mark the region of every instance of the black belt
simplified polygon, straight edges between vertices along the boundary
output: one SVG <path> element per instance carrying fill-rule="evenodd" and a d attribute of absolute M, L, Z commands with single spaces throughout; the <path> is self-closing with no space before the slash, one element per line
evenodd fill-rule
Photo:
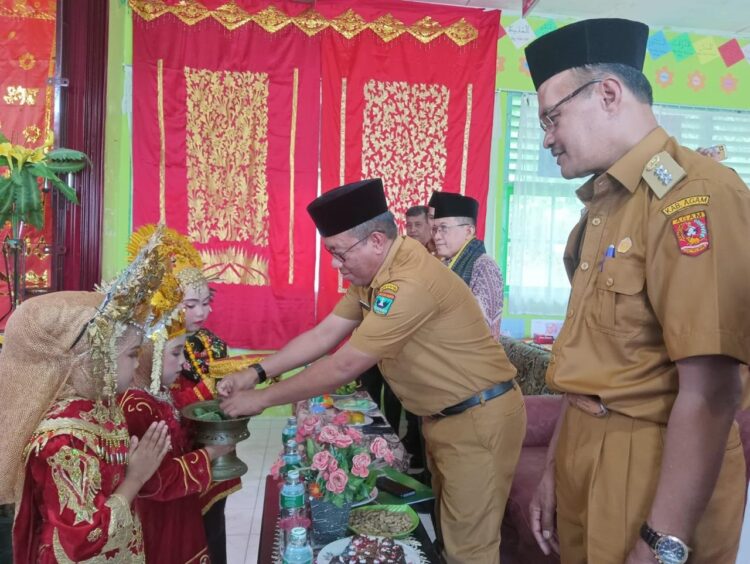
<path fill-rule="evenodd" d="M 457 404 L 443 409 L 432 416 L 439 418 L 459 414 L 468 409 L 504 394 L 514 387 L 514 380 L 512 379 L 507 381 L 500 383 L 477 394 Z"/>

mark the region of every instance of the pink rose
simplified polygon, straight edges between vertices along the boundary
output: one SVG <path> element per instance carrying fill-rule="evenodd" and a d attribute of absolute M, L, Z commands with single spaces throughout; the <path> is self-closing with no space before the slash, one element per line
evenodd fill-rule
<path fill-rule="evenodd" d="M 271 475 L 276 479 L 280 478 L 280 471 L 284 464 L 283 458 L 279 457 L 273 464 L 270 470 Z"/>
<path fill-rule="evenodd" d="M 384 454 L 383 458 L 384 458 L 385 462 L 390 465 L 393 465 L 395 458 L 391 450 L 389 448 Z"/>
<path fill-rule="evenodd" d="M 313 456 L 312 463 L 312 469 L 320 471 L 325 470 L 328 466 L 331 460 L 335 461 L 332 456 L 328 451 L 320 451 Z"/>
<path fill-rule="evenodd" d="M 386 452 L 389 452 L 389 449 L 385 440 L 381 436 L 374 439 L 370 445 L 370 452 L 377 458 L 384 458 Z"/>
<path fill-rule="evenodd" d="M 321 430 L 317 440 L 321 443 L 333 444 L 335 440 L 339 435 L 339 432 L 335 426 L 331 425 L 325 425 Z"/>
<path fill-rule="evenodd" d="M 298 428 L 298 434 L 304 437 L 308 437 L 312 435 L 315 431 L 317 427 L 320 422 L 320 418 L 316 415 L 311 415 L 304 419 L 302 423 Z"/>
<path fill-rule="evenodd" d="M 335 494 L 343 493 L 346 487 L 348 480 L 346 473 L 342 469 L 338 469 L 331 473 L 326 483 L 326 489 Z"/>
<path fill-rule="evenodd" d="M 368 467 L 364 466 L 354 466 L 351 471 L 353 475 L 365 478 L 369 475 L 369 471 Z"/>
<path fill-rule="evenodd" d="M 363 437 L 361 433 L 355 429 L 351 427 L 347 427 L 345 431 L 348 436 L 352 438 L 353 442 L 357 444 L 361 444 Z"/>
<path fill-rule="evenodd" d="M 363 452 L 354 456 L 352 459 L 352 464 L 355 466 L 363 466 L 367 467 L 371 464 L 371 459 L 368 454 Z"/>
<path fill-rule="evenodd" d="M 348 422 L 348 416 L 346 412 L 340 412 L 335 416 L 333 417 L 332 422 L 333 424 L 340 425 L 346 425 Z"/>
<path fill-rule="evenodd" d="M 348 434 L 340 433 L 335 439 L 333 444 L 339 448 L 344 448 L 348 447 L 353 444 L 353 439 Z"/>
<path fill-rule="evenodd" d="M 326 468 L 328 472 L 332 472 L 338 469 L 339 468 L 338 463 L 338 462 L 335 458 L 331 456 L 331 457 L 328 464 Z"/>

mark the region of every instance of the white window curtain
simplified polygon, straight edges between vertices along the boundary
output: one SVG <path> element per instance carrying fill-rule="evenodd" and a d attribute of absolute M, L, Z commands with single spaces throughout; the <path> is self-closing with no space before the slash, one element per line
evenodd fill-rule
<path fill-rule="evenodd" d="M 515 315 L 564 316 L 570 288 L 563 266 L 562 257 L 568 234 L 580 217 L 582 205 L 575 195 L 575 190 L 584 180 L 565 180 L 560 175 L 559 168 L 549 152 L 542 147 L 542 132 L 539 126 L 536 94 L 508 93 L 506 139 L 508 153 L 505 185 L 509 192 L 506 279 L 508 290 L 507 312 Z M 726 145 L 728 157 L 726 164 L 736 170 L 747 184 L 750 180 L 750 112 L 701 109 L 671 106 L 655 106 L 654 110 L 660 124 L 683 144 L 691 148 L 704 147 L 722 143 Z"/>

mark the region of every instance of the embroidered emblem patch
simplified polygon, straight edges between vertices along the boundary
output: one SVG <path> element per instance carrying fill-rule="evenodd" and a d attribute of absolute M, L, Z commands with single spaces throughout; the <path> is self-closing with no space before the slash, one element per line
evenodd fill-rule
<path fill-rule="evenodd" d="M 666 216 L 670 216 L 679 211 L 685 208 L 698 205 L 708 206 L 710 198 L 708 195 L 702 195 L 700 196 L 694 196 L 682 199 L 662 209 L 662 211 Z"/>
<path fill-rule="evenodd" d="M 672 226 L 678 241 L 679 248 L 681 253 L 690 256 L 696 256 L 709 249 L 710 244 L 709 240 L 708 223 L 707 216 L 705 211 L 700 211 L 678 217 L 672 220 Z"/>
<path fill-rule="evenodd" d="M 383 284 L 380 288 L 380 292 L 396 293 L 398 291 L 398 287 L 396 284 L 388 282 L 390 283 L 388 283 Z"/>
<path fill-rule="evenodd" d="M 372 311 L 377 314 L 385 316 L 387 315 L 395 299 L 395 295 L 391 293 L 381 291 L 376 295 L 373 306 Z"/>
<path fill-rule="evenodd" d="M 630 237 L 624 237 L 618 244 L 616 250 L 619 253 L 623 254 L 628 252 L 632 247 L 632 241 Z"/>

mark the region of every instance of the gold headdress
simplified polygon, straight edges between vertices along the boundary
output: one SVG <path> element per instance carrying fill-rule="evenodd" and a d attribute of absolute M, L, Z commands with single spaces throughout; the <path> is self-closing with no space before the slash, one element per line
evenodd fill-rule
<path fill-rule="evenodd" d="M 23 454 L 36 430 L 50 407 L 69 386 L 72 376 L 82 370 L 82 358 L 96 407 L 98 421 L 121 421 L 122 415 L 113 397 L 116 389 L 118 336 L 122 334 L 128 324 L 145 318 L 151 294 L 160 283 L 166 267 L 157 252 L 161 234 L 155 233 L 129 267 L 104 289 L 105 295 L 89 292 L 56 292 L 30 299 L 22 303 L 9 319 L 6 329 L 4 346 L 0 356 L 0 395 L 5 403 L 0 413 L 0 428 L 13 431 L 0 433 L 0 503 L 10 502 L 19 495 L 23 474 Z M 112 462 L 124 462 L 129 443 L 128 430 L 95 437 L 100 456 Z M 50 431 L 39 435 L 38 447 L 55 434 Z"/>
<path fill-rule="evenodd" d="M 182 303 L 184 292 L 187 288 L 203 287 L 209 282 L 202 273 L 202 262 L 199 254 L 187 237 L 172 229 L 151 224 L 142 227 L 132 235 L 128 247 L 129 258 L 134 257 L 156 229 L 163 230 L 163 243 L 159 250 L 163 262 L 169 265 L 169 269 L 151 299 L 152 316 L 145 326 L 146 337 L 152 341 L 154 349 L 150 381 L 150 392 L 156 394 L 160 392 L 164 346 L 167 341 L 185 333 L 184 309 Z"/>

